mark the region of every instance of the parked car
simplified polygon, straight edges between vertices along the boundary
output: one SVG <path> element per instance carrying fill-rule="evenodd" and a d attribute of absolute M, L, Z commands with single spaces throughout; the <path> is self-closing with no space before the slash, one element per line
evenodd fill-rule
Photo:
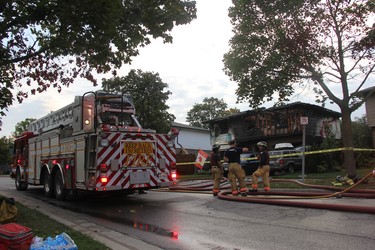
<path fill-rule="evenodd" d="M 246 175 L 250 175 L 258 169 L 259 165 L 259 161 L 257 158 L 257 154 L 253 152 L 252 153 L 248 152 L 250 153 L 245 153 L 241 154 L 240 158 L 241 160 L 240 164 L 245 171 Z"/>
<path fill-rule="evenodd" d="M 271 174 L 277 171 L 285 171 L 289 173 L 294 173 L 295 170 L 299 170 L 302 169 L 302 158 L 298 151 L 294 149 L 284 149 L 280 150 L 275 150 L 269 151 L 270 159 L 270 170 Z M 295 154 L 293 155 L 288 155 L 290 154 Z"/>
<path fill-rule="evenodd" d="M 244 170 L 246 174 L 246 175 L 250 175 L 258 168 L 259 164 L 259 160 L 256 159 L 257 156 L 256 153 L 244 153 L 240 155 L 240 164 Z M 224 172 L 224 177 L 228 177 L 229 168 L 229 164 L 225 162 L 222 164 Z"/>
<path fill-rule="evenodd" d="M 308 145 L 306 145 L 305 148 L 305 152 L 311 151 L 312 147 Z M 303 152 L 303 146 L 299 146 L 301 147 L 296 147 L 295 150 L 299 152 Z"/>
<path fill-rule="evenodd" d="M 294 146 L 290 143 L 279 143 L 275 144 L 274 148 L 275 150 L 286 149 L 294 149 Z"/>

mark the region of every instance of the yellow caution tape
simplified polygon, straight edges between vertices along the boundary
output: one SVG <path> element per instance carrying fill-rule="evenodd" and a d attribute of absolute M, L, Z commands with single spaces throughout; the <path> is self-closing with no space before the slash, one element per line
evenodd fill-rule
<path fill-rule="evenodd" d="M 354 147 L 344 147 L 340 148 L 328 149 L 321 150 L 302 152 L 286 154 L 276 155 L 270 156 L 270 158 L 278 158 L 290 156 L 299 156 L 304 154 L 305 155 L 319 154 L 322 153 L 329 153 L 341 151 L 351 150 L 356 151 L 360 151 L 375 152 L 375 149 L 354 148 L 352 148 Z M 180 163 L 176 163 L 176 165 L 191 165 L 196 163 L 198 162 L 178 162 Z M 258 158 L 256 157 L 253 157 L 249 158 L 241 158 L 241 160 L 255 160 Z M 209 163 L 209 161 L 204 162 L 207 163 Z"/>

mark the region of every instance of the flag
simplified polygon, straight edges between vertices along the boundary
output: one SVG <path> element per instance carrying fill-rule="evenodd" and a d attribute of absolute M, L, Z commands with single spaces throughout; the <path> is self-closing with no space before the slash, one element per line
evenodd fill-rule
<path fill-rule="evenodd" d="M 202 150 L 200 148 L 198 151 L 197 160 L 196 158 L 195 166 L 199 168 L 200 169 L 202 169 L 206 159 L 208 156 L 208 154 Z"/>

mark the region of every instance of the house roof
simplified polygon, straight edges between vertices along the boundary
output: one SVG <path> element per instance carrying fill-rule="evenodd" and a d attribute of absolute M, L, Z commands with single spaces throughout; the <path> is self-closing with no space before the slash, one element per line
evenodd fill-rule
<path fill-rule="evenodd" d="M 174 122 L 172 122 L 172 127 L 178 128 L 182 128 L 192 130 L 198 131 L 209 132 L 209 129 L 208 129 L 197 127 L 192 126 L 185 124 Z"/>
<path fill-rule="evenodd" d="M 268 108 L 268 109 L 264 108 L 260 108 L 258 109 L 245 111 L 238 113 L 206 121 L 203 123 L 210 123 L 219 121 L 228 120 L 239 117 L 244 116 L 256 114 L 260 112 L 276 112 L 290 108 L 297 107 L 302 107 L 307 110 L 314 110 L 328 114 L 329 114 L 336 117 L 341 117 L 341 113 L 328 109 L 324 108 L 320 106 L 307 103 L 299 102 L 295 102 L 293 103 L 292 103 L 280 106 Z"/>
<path fill-rule="evenodd" d="M 202 123 L 209 123 L 214 121 L 218 121 L 229 120 L 235 117 L 247 116 L 248 115 L 257 114 L 258 112 L 262 112 L 266 109 L 265 108 L 262 108 L 254 110 L 249 110 L 233 114 L 217 118 L 210 120 L 205 121 Z"/>
<path fill-rule="evenodd" d="M 276 111 L 299 106 L 304 108 L 308 110 L 311 109 L 322 112 L 328 113 L 335 116 L 340 117 L 341 117 L 341 113 L 325 108 L 324 107 L 312 104 L 300 102 L 295 102 L 293 103 L 292 103 L 280 106 L 268 108 L 267 110 L 272 111 Z"/>
<path fill-rule="evenodd" d="M 375 86 L 371 87 L 364 89 L 358 92 L 361 93 L 364 95 L 367 95 L 368 93 L 373 92 L 375 91 Z"/>

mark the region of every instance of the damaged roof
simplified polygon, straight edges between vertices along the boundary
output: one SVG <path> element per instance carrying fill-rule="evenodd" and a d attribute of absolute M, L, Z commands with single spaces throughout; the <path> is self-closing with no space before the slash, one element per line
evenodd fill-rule
<path fill-rule="evenodd" d="M 331 115 L 335 117 L 341 117 L 341 113 L 316 105 L 300 102 L 295 102 L 293 103 L 292 103 L 280 106 L 273 107 L 266 109 L 267 108 L 262 108 L 251 110 L 249 110 L 234 114 L 210 120 L 205 121 L 202 123 L 210 123 L 220 121 L 229 120 L 243 116 L 253 115 L 262 112 L 278 113 L 279 112 L 290 108 L 294 108 L 301 107 L 306 110 L 313 110 L 326 113 Z"/>

